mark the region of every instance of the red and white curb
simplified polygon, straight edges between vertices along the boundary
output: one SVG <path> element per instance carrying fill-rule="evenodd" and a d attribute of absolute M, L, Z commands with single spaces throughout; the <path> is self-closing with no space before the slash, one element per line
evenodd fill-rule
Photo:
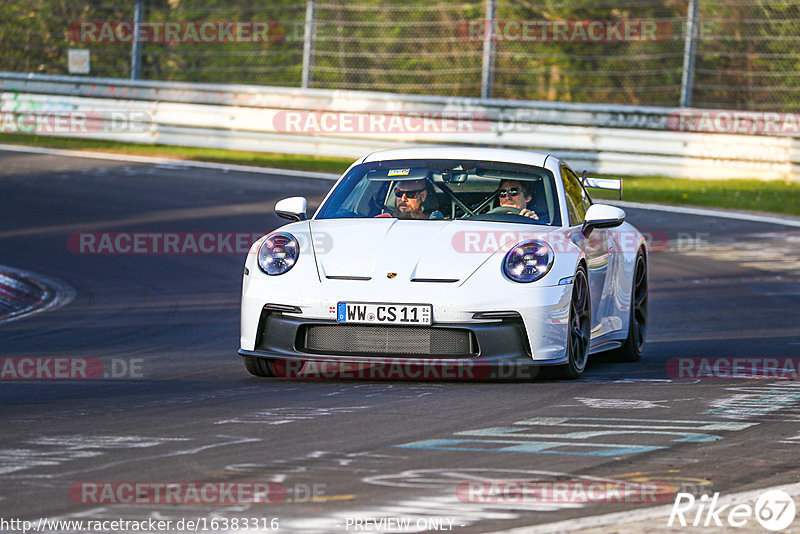
<path fill-rule="evenodd" d="M 48 310 L 52 310 L 66 305 L 74 299 L 75 293 L 74 289 L 62 282 L 49 277 L 6 266 L 0 266 L 0 323 L 5 323 Z"/>

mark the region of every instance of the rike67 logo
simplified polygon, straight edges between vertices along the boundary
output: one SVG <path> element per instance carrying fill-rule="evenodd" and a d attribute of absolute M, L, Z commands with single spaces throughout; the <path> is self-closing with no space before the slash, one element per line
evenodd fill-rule
<path fill-rule="evenodd" d="M 697 527 L 731 527 L 735 528 L 752 527 L 752 519 L 756 521 L 764 528 L 771 531 L 785 530 L 794 520 L 796 511 L 795 502 L 789 494 L 781 490 L 773 489 L 762 493 L 756 500 L 754 505 L 734 501 L 731 497 L 721 499 L 718 491 L 711 497 L 703 494 L 698 500 L 691 493 L 677 493 L 667 525 L 671 527 L 676 523 L 683 527 L 690 525 Z"/>

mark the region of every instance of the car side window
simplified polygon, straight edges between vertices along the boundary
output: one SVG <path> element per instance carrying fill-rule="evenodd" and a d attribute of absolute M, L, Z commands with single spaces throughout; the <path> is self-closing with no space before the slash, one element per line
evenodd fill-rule
<path fill-rule="evenodd" d="M 575 226 L 583 223 L 586 211 L 591 202 L 576 175 L 566 166 L 561 166 L 561 172 L 565 193 L 570 226 Z"/>

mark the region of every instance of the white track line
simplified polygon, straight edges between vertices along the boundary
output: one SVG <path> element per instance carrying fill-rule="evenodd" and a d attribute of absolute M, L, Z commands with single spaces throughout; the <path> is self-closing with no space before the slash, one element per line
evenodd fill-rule
<path fill-rule="evenodd" d="M 302 171 L 243 165 L 182 160 L 167 158 L 84 151 L 55 149 L 17 145 L 0 144 L 0 151 L 6 151 L 108 160 L 198 168 L 268 174 L 276 174 L 285 176 L 331 180 L 337 180 L 340 176 L 336 174 Z M 654 204 L 645 204 L 632 202 L 611 200 L 603 202 L 630 208 L 723 218 L 787 226 L 800 228 L 800 218 L 783 217 L 770 215 L 711 209 Z"/>
<path fill-rule="evenodd" d="M 26 153 L 108 160 L 152 164 L 156 164 L 186 167 L 268 174 L 278 174 L 286 176 L 332 180 L 336 180 L 341 176 L 337 174 L 282 169 L 232 164 L 185 160 L 163 157 L 156 157 L 86 151 L 55 149 L 14 145 L 0 144 L 0 150 Z"/>
<path fill-rule="evenodd" d="M 700 208 L 654 204 L 647 204 L 623 201 L 611 200 L 604 200 L 603 202 L 629 208 L 651 210 L 691 215 L 706 216 L 772 224 L 781 225 L 800 228 L 800 218 L 785 217 L 743 212 Z"/>
<path fill-rule="evenodd" d="M 674 504 L 668 504 L 644 509 L 582 517 L 574 519 L 526 527 L 520 527 L 503 531 L 497 531 L 496 534 L 552 534 L 564 532 L 574 532 L 584 528 L 588 529 L 606 526 L 621 527 L 623 524 L 669 517 Z M 800 495 L 800 483 L 796 483 L 728 494 L 721 494 L 718 503 L 719 505 L 745 503 L 754 501 L 763 493 L 770 490 L 781 490 L 794 497 Z M 667 527 L 665 521 L 663 526 Z"/>

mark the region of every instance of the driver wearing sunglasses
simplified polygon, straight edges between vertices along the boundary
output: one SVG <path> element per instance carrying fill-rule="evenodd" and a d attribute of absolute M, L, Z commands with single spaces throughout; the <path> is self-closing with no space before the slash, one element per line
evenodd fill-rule
<path fill-rule="evenodd" d="M 425 180 L 410 180 L 398 182 L 395 188 L 394 193 L 396 200 L 395 216 L 399 219 L 427 219 L 429 215 L 425 211 L 424 206 L 428 193 L 427 185 Z"/>
<path fill-rule="evenodd" d="M 505 179 L 500 182 L 500 187 L 498 191 L 498 196 L 501 207 L 508 207 L 520 209 L 519 215 L 529 217 L 538 220 L 537 214 L 526 208 L 532 197 L 532 189 L 529 183 L 514 180 Z"/>

